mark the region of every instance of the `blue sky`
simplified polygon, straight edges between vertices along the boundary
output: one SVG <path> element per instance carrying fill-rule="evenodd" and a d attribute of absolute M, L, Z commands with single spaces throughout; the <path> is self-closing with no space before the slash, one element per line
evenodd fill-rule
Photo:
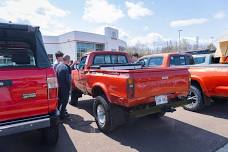
<path fill-rule="evenodd" d="M 193 39 L 198 35 L 202 42 L 209 41 L 211 37 L 218 38 L 228 31 L 228 0 L 171 0 L 101 0 L 69 0 L 65 1 L 61 0 L 39 0 L 38 2 L 35 0 L 0 0 L 0 21 L 10 21 L 18 23 L 27 23 L 40 26 L 43 33 L 47 35 L 56 35 L 73 30 L 92 32 L 103 34 L 103 27 L 110 26 L 120 29 L 120 37 L 132 45 L 134 45 L 139 42 L 149 46 L 157 41 L 166 40 L 177 40 L 178 36 L 178 29 L 182 29 L 181 37 Z"/>

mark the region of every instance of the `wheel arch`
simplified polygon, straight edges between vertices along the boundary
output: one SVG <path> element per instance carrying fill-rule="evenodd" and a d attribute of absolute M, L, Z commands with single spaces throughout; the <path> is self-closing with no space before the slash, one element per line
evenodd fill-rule
<path fill-rule="evenodd" d="M 109 101 L 110 101 L 110 97 L 108 95 L 106 87 L 100 84 L 97 84 L 93 86 L 92 89 L 92 97 L 103 96 L 105 96 L 108 100 Z"/>
<path fill-rule="evenodd" d="M 210 103 L 210 97 L 209 99 L 208 94 L 206 90 L 207 90 L 200 80 L 198 79 L 191 79 L 191 85 L 193 85 L 199 88 L 201 92 L 202 97 L 203 95 L 203 100 L 204 104 L 209 105 Z"/>
<path fill-rule="evenodd" d="M 191 85 L 195 85 L 199 87 L 204 95 L 208 96 L 208 92 L 206 87 L 203 82 L 204 81 L 199 78 L 195 77 L 191 77 Z"/>

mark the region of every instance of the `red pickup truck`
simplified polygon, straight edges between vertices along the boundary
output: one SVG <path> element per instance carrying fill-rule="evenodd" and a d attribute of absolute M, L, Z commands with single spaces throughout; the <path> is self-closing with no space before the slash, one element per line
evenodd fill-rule
<path fill-rule="evenodd" d="M 224 64 L 220 64 L 198 65 L 194 65 L 194 61 L 192 55 L 187 53 L 166 53 L 162 54 L 157 54 L 141 57 L 138 62 L 144 65 L 144 67 L 182 67 L 184 66 L 189 68 L 189 71 L 191 75 L 191 86 L 190 90 L 189 97 L 192 101 L 193 102 L 189 104 L 184 106 L 185 109 L 192 111 L 198 111 L 204 108 L 205 105 L 209 105 L 212 101 L 224 102 L 224 101 L 228 100 L 228 65 Z"/>
<path fill-rule="evenodd" d="M 41 130 L 43 139 L 47 144 L 53 145 L 57 143 L 58 139 L 58 119 L 59 113 L 57 109 L 57 85 L 58 87 L 56 76 L 51 66 L 43 44 L 41 35 L 38 27 L 34 27 L 26 25 L 6 24 L 0 23 L 0 136 L 18 133 L 31 130 Z"/>
<path fill-rule="evenodd" d="M 175 107 L 186 104 L 186 97 L 189 91 L 189 71 L 185 68 L 180 69 L 172 68 L 163 68 L 143 69 L 140 64 L 130 64 L 128 54 L 123 52 L 101 51 L 96 51 L 85 54 L 81 59 L 76 69 L 72 71 L 73 87 L 71 99 L 71 103 L 77 104 L 78 98 L 85 94 L 96 98 L 93 107 L 94 116 L 99 129 L 104 132 L 110 132 L 118 126 L 122 124 L 127 120 L 128 116 L 139 117 L 148 115 L 153 116 L 163 116 L 165 112 L 173 112 Z"/>

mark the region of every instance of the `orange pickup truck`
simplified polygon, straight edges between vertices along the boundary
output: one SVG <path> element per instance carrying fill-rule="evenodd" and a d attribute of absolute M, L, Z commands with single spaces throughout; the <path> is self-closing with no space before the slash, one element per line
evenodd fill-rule
<path fill-rule="evenodd" d="M 95 98 L 95 101 L 93 105 L 93 111 L 95 119 L 99 129 L 104 132 L 108 132 L 123 124 L 130 117 L 139 117 L 149 115 L 147 116 L 158 117 L 163 116 L 167 112 L 173 112 L 175 107 L 183 105 L 187 103 L 187 97 L 190 86 L 189 76 L 191 76 L 186 68 L 179 69 L 175 68 L 152 68 L 145 69 L 139 64 L 133 64 L 129 63 L 130 58 L 127 53 L 122 52 L 102 51 L 96 51 L 85 54 L 81 59 L 75 70 L 72 71 L 73 88 L 71 98 L 71 104 L 77 104 L 80 97 L 84 94 L 89 95 Z"/>
<path fill-rule="evenodd" d="M 191 86 L 189 96 L 188 98 L 192 100 L 192 103 L 189 104 L 184 106 L 186 110 L 194 111 L 198 111 L 204 108 L 205 105 L 209 105 L 212 101 L 224 102 L 228 97 L 228 65 L 224 64 L 220 64 L 198 65 L 194 65 L 193 66 L 194 62 L 192 55 L 185 53 L 166 53 L 162 54 L 158 54 L 147 56 L 142 57 L 137 61 L 144 65 L 144 67 L 178 67 L 185 66 L 189 67 L 189 71 L 191 75 Z"/>

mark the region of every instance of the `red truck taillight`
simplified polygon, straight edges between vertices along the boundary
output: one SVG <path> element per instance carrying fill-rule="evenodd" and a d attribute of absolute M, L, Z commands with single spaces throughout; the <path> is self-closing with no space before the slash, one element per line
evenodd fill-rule
<path fill-rule="evenodd" d="M 127 80 L 127 88 L 128 98 L 133 98 L 135 93 L 135 89 L 134 80 L 130 78 L 128 79 Z"/>
<path fill-rule="evenodd" d="M 51 99 L 59 97 L 58 96 L 58 87 L 57 78 L 55 77 L 49 77 L 48 79 L 47 77 L 48 92 L 48 99 Z"/>

